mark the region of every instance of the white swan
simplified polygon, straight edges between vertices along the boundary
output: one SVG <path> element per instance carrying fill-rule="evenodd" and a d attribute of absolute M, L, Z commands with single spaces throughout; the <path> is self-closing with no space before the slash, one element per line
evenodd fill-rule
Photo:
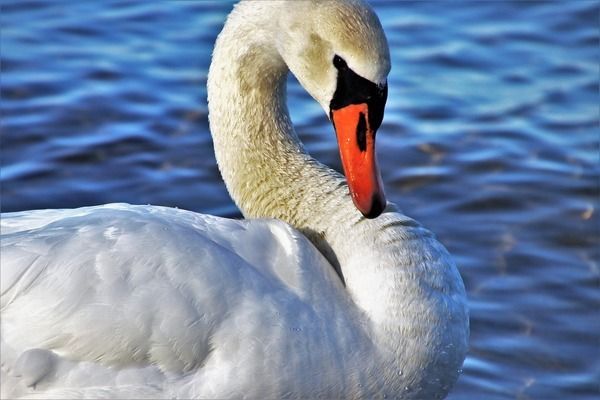
<path fill-rule="evenodd" d="M 371 9 L 360 1 L 291 1 L 243 2 L 235 7 L 216 43 L 208 81 L 210 121 L 218 163 L 228 189 L 246 218 L 275 218 L 235 221 L 167 208 L 118 204 L 69 210 L 44 210 L 2 215 L 1 290 L 2 398 L 283 398 L 348 398 L 397 397 L 405 399 L 442 399 L 456 380 L 467 349 L 468 317 L 463 281 L 445 249 L 417 222 L 396 212 L 392 206 L 380 215 L 385 202 L 374 155 L 374 134 L 382 119 L 390 64 L 387 44 L 380 23 Z M 292 127 L 285 105 L 285 85 L 288 68 L 331 116 L 334 123 L 351 194 L 343 178 L 305 153 Z"/>

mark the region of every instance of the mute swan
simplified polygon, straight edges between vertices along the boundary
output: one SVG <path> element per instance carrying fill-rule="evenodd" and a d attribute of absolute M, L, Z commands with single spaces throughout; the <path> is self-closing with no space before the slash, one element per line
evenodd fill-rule
<path fill-rule="evenodd" d="M 386 203 L 374 153 L 375 132 L 383 117 L 390 61 L 385 36 L 375 13 L 361 1 L 242 1 L 233 9 L 216 43 L 208 80 L 210 124 L 218 164 L 228 190 L 248 220 L 237 221 L 160 207 L 117 204 L 68 210 L 44 210 L 2 215 L 1 362 L 2 398 L 374 398 L 431 399 L 444 397 L 456 380 L 467 350 L 468 316 L 463 282 L 449 254 L 430 232 Z M 293 130 L 285 103 L 285 85 L 288 68 L 323 107 L 334 123 L 349 188 L 339 174 L 309 157 Z"/>

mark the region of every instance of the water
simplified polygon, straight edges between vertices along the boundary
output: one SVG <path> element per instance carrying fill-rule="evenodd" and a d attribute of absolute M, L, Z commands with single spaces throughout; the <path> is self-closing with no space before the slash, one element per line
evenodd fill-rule
<path fill-rule="evenodd" d="M 378 2 L 374 4 L 388 35 L 393 61 L 386 117 L 378 135 L 378 150 L 388 197 L 435 232 L 459 263 L 468 291 L 471 310 L 471 348 L 462 375 L 449 399 L 598 399 L 600 388 L 600 347 L 599 88 L 599 1 L 560 2 Z M 221 182 L 215 163 L 208 127 L 205 83 L 213 42 L 232 3 L 197 1 L 137 1 L 67 2 L 3 1 L 1 14 L 2 102 L 1 161 L 2 211 L 72 207 L 113 202 L 152 203 L 232 217 L 240 216 Z M 340 170 L 333 130 L 322 111 L 294 81 L 290 79 L 289 98 L 292 117 L 307 148 L 316 158 Z"/>

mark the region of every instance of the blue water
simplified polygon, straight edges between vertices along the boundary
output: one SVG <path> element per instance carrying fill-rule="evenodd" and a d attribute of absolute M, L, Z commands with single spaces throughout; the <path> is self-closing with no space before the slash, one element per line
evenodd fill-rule
<path fill-rule="evenodd" d="M 433 230 L 454 255 L 467 286 L 471 310 L 471 345 L 464 371 L 449 399 L 595 399 L 600 397 L 600 139 L 599 135 L 600 1 L 564 1 L 373 2 L 389 39 L 393 63 L 386 116 L 378 135 L 378 151 L 388 198 Z M 213 43 L 231 6 L 230 2 L 188 1 L 65 1 L 3 1 L 1 7 L 1 211 L 73 207 L 111 202 L 153 203 L 232 217 L 240 216 L 222 184 L 214 159 L 208 126 L 205 84 Z M 340 170 L 334 134 L 325 114 L 292 78 L 288 93 L 292 118 L 310 154 Z"/>

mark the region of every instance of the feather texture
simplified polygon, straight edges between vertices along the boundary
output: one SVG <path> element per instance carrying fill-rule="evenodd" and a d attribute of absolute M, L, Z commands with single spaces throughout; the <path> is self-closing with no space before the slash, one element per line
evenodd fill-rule
<path fill-rule="evenodd" d="M 288 67 L 319 103 L 327 106 L 335 89 L 336 71 L 330 61 L 338 52 L 355 72 L 379 84 L 389 73 L 389 54 L 381 26 L 371 9 L 360 0 L 242 2 L 235 7 L 217 41 L 208 78 L 209 116 L 217 160 L 229 192 L 248 220 L 236 221 L 162 207 L 116 204 L 70 210 L 42 210 L 1 215 L 1 398 L 340 398 L 399 397 L 405 399 L 438 399 L 444 397 L 456 380 L 467 350 L 468 314 L 464 285 L 449 254 L 430 232 L 388 204 L 383 215 L 367 221 L 354 206 L 342 176 L 308 156 L 293 129 L 284 101 Z"/>

